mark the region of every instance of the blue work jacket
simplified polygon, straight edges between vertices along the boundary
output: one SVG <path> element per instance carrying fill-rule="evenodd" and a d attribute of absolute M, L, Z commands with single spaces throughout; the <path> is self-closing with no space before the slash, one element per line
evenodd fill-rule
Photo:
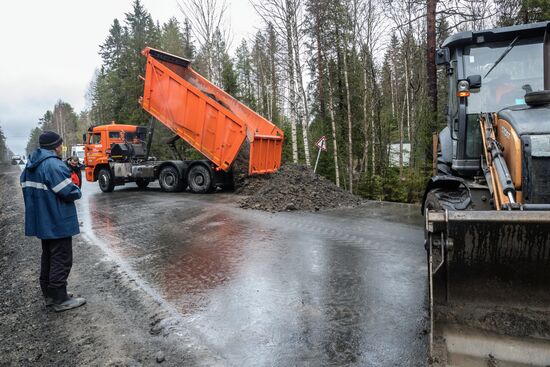
<path fill-rule="evenodd" d="M 41 239 L 55 239 L 69 237 L 79 233 L 79 225 L 74 201 L 81 197 L 81 190 L 72 183 L 70 171 L 64 162 L 52 150 L 38 149 L 29 156 L 27 164 L 20 177 L 20 183 L 22 187 L 25 205 L 25 236 L 35 236 Z"/>

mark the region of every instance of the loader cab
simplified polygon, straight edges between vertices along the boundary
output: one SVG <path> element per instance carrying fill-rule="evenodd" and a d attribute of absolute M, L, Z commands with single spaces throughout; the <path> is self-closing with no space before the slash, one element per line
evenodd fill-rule
<path fill-rule="evenodd" d="M 464 32 L 456 34 L 446 39 L 436 55 L 437 65 L 445 65 L 448 85 L 447 117 L 449 140 L 453 144 L 441 149 L 452 149 L 452 154 L 446 154 L 453 159 L 448 165 L 461 176 L 471 177 L 481 172 L 480 159 L 483 147 L 479 123 L 479 114 L 497 112 L 507 107 L 525 104 L 525 94 L 532 91 L 543 90 L 544 79 L 543 42 L 545 31 L 549 22 L 538 23 L 477 32 Z"/>

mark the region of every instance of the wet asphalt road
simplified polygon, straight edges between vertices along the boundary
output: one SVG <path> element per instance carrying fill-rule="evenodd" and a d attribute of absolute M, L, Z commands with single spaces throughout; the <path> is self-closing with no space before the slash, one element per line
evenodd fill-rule
<path fill-rule="evenodd" d="M 143 192 L 130 185 L 118 187 L 110 194 L 101 193 L 96 184 L 85 182 L 78 208 L 84 236 L 121 260 L 164 301 L 177 310 L 187 327 L 197 333 L 200 340 L 230 365 L 241 366 L 347 365 L 370 366 L 425 366 L 426 337 L 425 280 L 422 223 L 417 207 L 385 203 L 371 203 L 362 208 L 334 210 L 322 213 L 291 212 L 275 214 L 237 208 L 234 195 L 222 193 L 199 195 L 188 193 L 165 194 L 155 185 Z"/>

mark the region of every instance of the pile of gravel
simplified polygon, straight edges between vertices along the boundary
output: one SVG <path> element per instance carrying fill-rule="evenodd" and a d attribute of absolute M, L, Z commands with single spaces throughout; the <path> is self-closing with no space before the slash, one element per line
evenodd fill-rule
<path fill-rule="evenodd" d="M 325 209 L 341 207 L 351 207 L 360 205 L 364 200 L 338 187 L 329 180 L 312 172 L 311 168 L 298 164 L 288 164 L 281 167 L 279 171 L 273 174 L 267 175 L 251 176 L 244 179 L 236 189 L 236 193 L 247 196 L 239 201 L 239 205 L 243 208 L 263 210 L 272 212 L 297 210 L 314 211 Z"/>

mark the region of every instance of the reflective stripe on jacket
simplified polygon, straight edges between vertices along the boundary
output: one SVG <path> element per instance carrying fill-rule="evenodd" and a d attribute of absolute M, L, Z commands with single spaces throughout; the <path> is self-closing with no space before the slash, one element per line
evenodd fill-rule
<path fill-rule="evenodd" d="M 79 225 L 74 201 L 81 197 L 81 190 L 72 183 L 70 170 L 53 151 L 38 148 L 29 158 L 26 166 L 21 175 L 20 180 L 25 203 L 25 236 L 35 236 L 41 239 L 52 239 L 68 237 L 79 233 Z"/>

